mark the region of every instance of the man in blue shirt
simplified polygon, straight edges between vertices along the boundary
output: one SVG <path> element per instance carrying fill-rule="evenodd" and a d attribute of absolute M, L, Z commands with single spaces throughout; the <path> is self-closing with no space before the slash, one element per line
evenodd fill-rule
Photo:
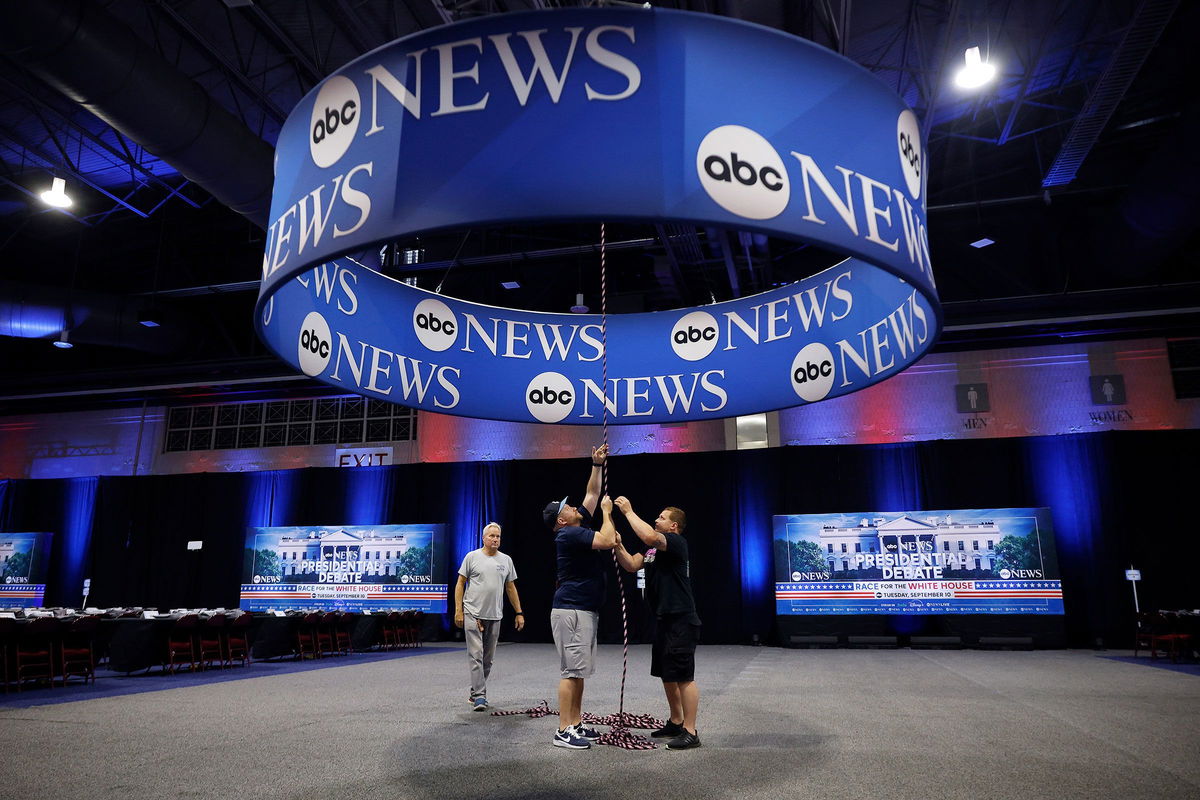
<path fill-rule="evenodd" d="M 543 521 L 555 534 L 558 586 L 552 603 L 551 627 L 560 662 L 561 677 L 558 690 L 560 725 L 552 740 L 555 746 L 573 749 L 587 749 L 599 734 L 581 725 L 581 708 L 585 679 L 594 673 L 598 615 L 604 596 L 604 559 L 598 551 L 611 550 L 618 542 L 612 519 L 612 501 L 607 496 L 600 498 L 602 471 L 608 452 L 607 444 L 592 450 L 592 467 L 584 498 L 579 507 L 567 505 L 567 498 L 548 504 L 543 511 Z M 603 513 L 599 531 L 593 531 L 593 516 L 598 502 Z"/>

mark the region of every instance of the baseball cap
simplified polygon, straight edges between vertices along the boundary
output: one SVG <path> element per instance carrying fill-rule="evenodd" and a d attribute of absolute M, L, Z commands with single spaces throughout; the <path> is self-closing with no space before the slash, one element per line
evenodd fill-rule
<path fill-rule="evenodd" d="M 547 504 L 542 513 L 544 524 L 552 530 L 561 510 L 566 504 L 567 498 L 565 495 L 560 501 L 554 501 Z"/>

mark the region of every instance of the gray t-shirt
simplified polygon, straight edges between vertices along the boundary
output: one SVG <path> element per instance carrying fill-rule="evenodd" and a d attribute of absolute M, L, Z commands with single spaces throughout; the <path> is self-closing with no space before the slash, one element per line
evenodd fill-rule
<path fill-rule="evenodd" d="M 490 620 L 500 620 L 503 615 L 503 597 L 505 584 L 518 578 L 512 559 L 504 553 L 498 551 L 495 556 L 487 556 L 482 548 L 469 552 L 465 557 L 457 573 L 468 581 L 464 592 L 463 605 L 464 613 L 477 619 Z"/>

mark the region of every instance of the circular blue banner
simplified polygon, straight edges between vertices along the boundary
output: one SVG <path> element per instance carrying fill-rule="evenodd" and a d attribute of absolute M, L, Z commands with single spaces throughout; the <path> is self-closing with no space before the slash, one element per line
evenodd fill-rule
<path fill-rule="evenodd" d="M 424 32 L 368 53 L 324 81 L 295 108 L 281 133 L 257 324 L 270 348 L 309 375 L 362 394 L 439 412 L 520 421 L 600 423 L 605 402 L 612 422 L 643 423 L 722 417 L 812 402 L 856 390 L 900 371 L 929 349 L 941 325 L 924 221 L 925 162 L 916 116 L 884 85 L 841 56 L 777 31 L 708 15 L 650 9 L 578 9 L 491 16 Z M 381 242 L 432 231 L 483 225 L 588 220 L 688 221 L 819 243 L 850 258 L 823 273 L 766 294 L 695 309 L 609 317 L 605 376 L 600 318 L 490 308 L 422 292 L 335 257 Z"/>

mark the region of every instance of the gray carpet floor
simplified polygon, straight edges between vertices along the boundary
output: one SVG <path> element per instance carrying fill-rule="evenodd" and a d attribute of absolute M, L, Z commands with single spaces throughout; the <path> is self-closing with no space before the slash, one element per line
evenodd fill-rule
<path fill-rule="evenodd" d="M 1037 798 L 1200 798 L 1200 677 L 1077 651 L 796 650 L 707 645 L 698 652 L 701 749 L 688 751 L 566 750 L 550 746 L 557 717 L 494 716 L 469 710 L 465 652 L 458 650 L 370 664 L 347 659 L 335 668 L 21 709 L 0 709 L 0 798 L 388 798 L 634 798 Z M 557 659 L 550 644 L 509 644 L 500 646 L 488 691 L 495 709 L 523 709 L 555 698 Z M 617 711 L 621 647 L 601 646 L 598 673 L 587 682 L 584 709 L 601 715 Z M 631 648 L 625 710 L 664 716 L 661 686 L 648 676 L 649 648 Z"/>

